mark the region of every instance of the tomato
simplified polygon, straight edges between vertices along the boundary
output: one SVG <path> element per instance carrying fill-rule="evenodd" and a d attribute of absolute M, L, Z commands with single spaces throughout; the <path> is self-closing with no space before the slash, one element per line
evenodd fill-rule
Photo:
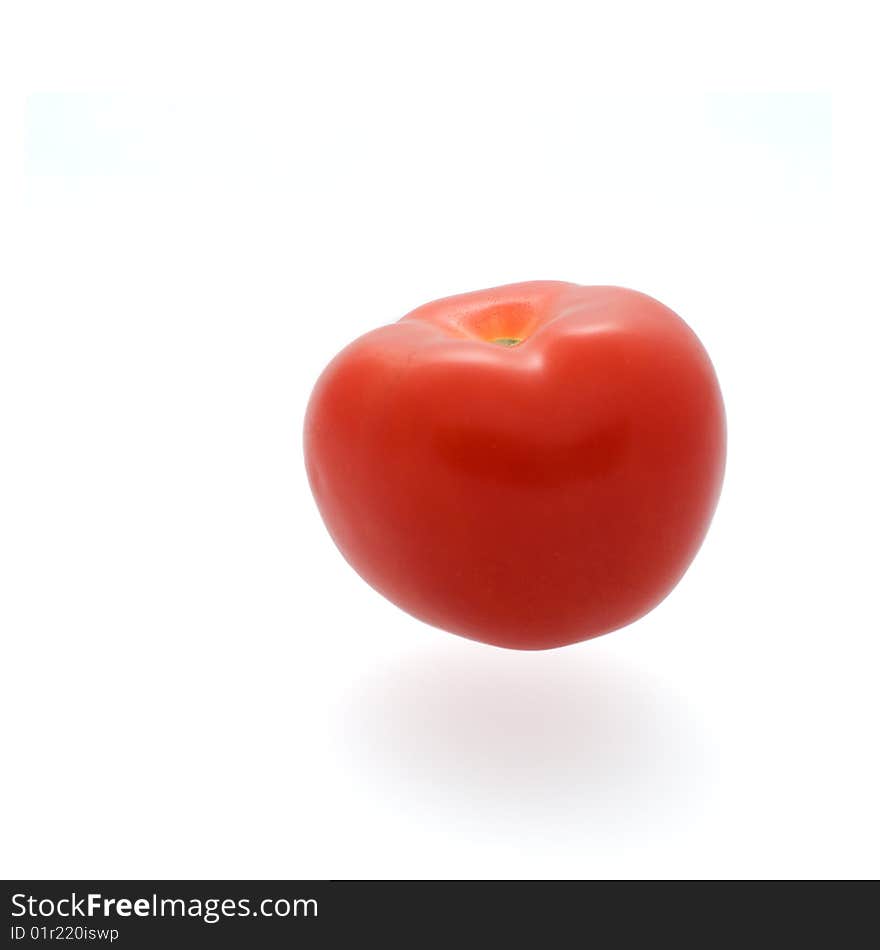
<path fill-rule="evenodd" d="M 354 341 L 331 362 L 317 382 L 306 413 L 304 443 L 307 472 L 322 518 L 341 553 L 367 582 L 401 608 L 425 622 L 466 637 L 509 648 L 546 649 L 588 639 L 629 624 L 657 605 L 680 580 L 703 540 L 719 496 L 725 460 L 725 419 L 721 394 L 711 362 L 695 334 L 675 313 L 647 295 L 623 288 L 536 281 L 455 296 L 430 303 Z"/>

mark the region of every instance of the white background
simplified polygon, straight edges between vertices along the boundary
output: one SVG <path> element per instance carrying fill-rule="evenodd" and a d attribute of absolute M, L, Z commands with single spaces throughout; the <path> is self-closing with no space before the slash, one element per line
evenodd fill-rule
<path fill-rule="evenodd" d="M 7 111 L 5 262 L 0 356 L 3 760 L 1 874 L 12 877 L 544 877 L 877 876 L 878 864 L 876 533 L 876 296 L 857 293 L 852 274 L 877 264 L 874 225 L 840 223 L 843 206 L 861 215 L 868 192 L 838 153 L 848 120 L 876 122 L 837 87 L 867 27 L 848 6 L 829 24 L 826 5 L 501 3 L 432 4 L 19 4 L 4 16 Z M 536 277 L 635 286 L 680 311 L 710 350 L 727 400 L 729 469 L 716 521 L 691 571 L 665 604 L 628 630 L 556 652 L 516 654 L 462 640 L 413 621 L 373 592 L 343 563 L 320 522 L 303 473 L 299 432 L 310 387 L 328 359 L 354 337 L 438 296 Z"/>

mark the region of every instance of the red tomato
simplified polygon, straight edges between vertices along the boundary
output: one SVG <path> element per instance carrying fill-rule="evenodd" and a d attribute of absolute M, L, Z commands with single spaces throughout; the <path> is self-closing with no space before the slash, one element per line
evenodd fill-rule
<path fill-rule="evenodd" d="M 356 571 L 388 599 L 423 621 L 467 637 L 510 648 L 545 649 L 584 640 L 630 624 L 660 602 L 681 578 L 702 542 L 719 495 L 725 460 L 725 420 L 721 394 L 710 360 L 694 333 L 676 314 L 652 298 L 631 290 L 538 280 L 438 300 L 356 340 L 332 361 L 315 386 L 305 420 L 305 458 L 312 490 L 333 540 Z"/>

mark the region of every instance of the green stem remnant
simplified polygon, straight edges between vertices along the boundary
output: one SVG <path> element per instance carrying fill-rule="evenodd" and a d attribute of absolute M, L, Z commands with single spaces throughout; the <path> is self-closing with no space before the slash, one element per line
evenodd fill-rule
<path fill-rule="evenodd" d="M 503 337 L 494 339 L 491 342 L 499 345 L 511 347 L 516 345 L 522 342 L 521 338 Z"/>

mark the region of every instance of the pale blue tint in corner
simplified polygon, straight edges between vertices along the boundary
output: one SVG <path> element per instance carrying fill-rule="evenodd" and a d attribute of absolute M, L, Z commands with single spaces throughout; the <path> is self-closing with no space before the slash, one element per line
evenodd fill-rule
<path fill-rule="evenodd" d="M 151 174 L 160 169 L 157 141 L 162 125 L 167 123 L 167 110 L 161 102 L 142 100 L 136 102 L 126 95 L 47 93 L 29 97 L 26 114 L 26 168 L 29 173 L 68 176 L 93 175 L 97 176 Z"/>
<path fill-rule="evenodd" d="M 268 99 L 258 95 L 193 95 L 110 93 L 41 93 L 30 96 L 26 111 L 26 168 L 29 174 L 63 176 L 151 176 L 197 178 L 232 175 L 259 178 L 268 172 L 284 175 L 294 168 L 302 147 L 296 94 Z"/>
<path fill-rule="evenodd" d="M 831 174 L 832 95 L 824 92 L 760 92 L 714 94 L 706 97 L 707 123 L 721 140 L 734 146 L 766 149 L 773 153 L 789 167 L 803 174 L 814 176 L 827 183 Z"/>

